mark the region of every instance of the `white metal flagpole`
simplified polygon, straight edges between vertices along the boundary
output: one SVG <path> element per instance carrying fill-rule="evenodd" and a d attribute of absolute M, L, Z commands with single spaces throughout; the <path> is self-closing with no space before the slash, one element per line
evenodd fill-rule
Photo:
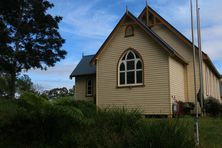
<path fill-rule="evenodd" d="M 192 38 L 193 54 L 193 63 L 194 79 L 194 92 L 195 102 L 196 110 L 196 114 L 194 122 L 194 134 L 196 146 L 199 146 L 199 129 L 198 114 L 198 107 L 196 86 L 196 50 L 194 40 L 194 25 L 193 10 L 193 0 L 190 0 L 191 16 L 191 28 Z"/>
<path fill-rule="evenodd" d="M 203 89 L 203 74 L 202 59 L 202 51 L 201 40 L 201 36 L 200 21 L 200 11 L 199 4 L 199 0 L 196 0 L 196 7 L 197 23 L 197 34 L 198 40 L 199 56 L 199 67 L 200 81 L 199 79 L 200 83 L 200 101 L 201 107 L 202 111 L 201 109 L 201 115 L 203 112 L 203 99 L 204 101 L 203 94 L 204 94 Z"/>

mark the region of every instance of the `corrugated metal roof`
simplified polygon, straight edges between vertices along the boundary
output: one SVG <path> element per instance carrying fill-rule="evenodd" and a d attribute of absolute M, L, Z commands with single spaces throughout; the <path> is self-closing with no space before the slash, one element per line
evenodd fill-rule
<path fill-rule="evenodd" d="M 90 62 L 94 56 L 95 55 L 89 55 L 87 56 L 83 56 L 81 60 L 78 65 L 77 65 L 72 73 L 71 72 L 70 78 L 78 76 L 85 75 L 96 74 L 96 67 L 95 65 L 90 63 Z"/>

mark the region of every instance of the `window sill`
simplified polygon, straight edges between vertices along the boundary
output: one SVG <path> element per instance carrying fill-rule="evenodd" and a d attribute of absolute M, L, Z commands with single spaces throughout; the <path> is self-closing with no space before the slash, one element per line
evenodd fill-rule
<path fill-rule="evenodd" d="M 146 85 L 142 84 L 134 84 L 130 85 L 119 85 L 115 88 L 127 88 L 140 87 L 144 87 Z"/>

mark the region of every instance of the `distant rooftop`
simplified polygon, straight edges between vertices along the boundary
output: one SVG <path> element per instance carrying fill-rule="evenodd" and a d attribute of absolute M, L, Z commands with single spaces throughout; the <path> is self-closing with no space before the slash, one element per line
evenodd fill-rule
<path fill-rule="evenodd" d="M 81 60 L 78 65 L 77 65 L 72 73 L 71 72 L 70 78 L 74 77 L 79 76 L 85 75 L 96 74 L 96 67 L 95 65 L 90 63 L 92 59 L 95 55 L 86 55 L 88 56 L 83 56 Z"/>

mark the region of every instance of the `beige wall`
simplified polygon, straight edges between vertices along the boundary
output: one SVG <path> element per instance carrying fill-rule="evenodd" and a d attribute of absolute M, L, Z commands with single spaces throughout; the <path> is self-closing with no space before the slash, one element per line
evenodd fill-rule
<path fill-rule="evenodd" d="M 186 75 L 187 75 L 186 88 L 184 89 L 187 89 L 187 101 L 193 101 L 195 100 L 194 93 L 194 84 L 193 79 L 194 81 L 193 66 L 193 58 L 192 49 L 189 47 L 183 42 L 172 32 L 168 29 L 162 25 L 159 25 L 152 28 L 154 31 L 155 32 L 163 39 L 172 47 L 182 56 L 183 56 L 188 63 L 187 68 L 186 66 L 187 71 Z M 199 71 L 197 68 L 197 86 L 199 86 L 199 79 L 198 74 L 199 76 Z M 198 63 L 197 61 L 196 66 L 198 69 Z M 196 89 L 199 90 L 199 87 Z M 199 53 L 195 54 L 198 55 L 198 54 Z M 198 61 L 198 57 L 197 60 Z"/>
<path fill-rule="evenodd" d="M 220 90 L 221 102 L 222 100 L 222 77 L 220 80 Z"/>
<path fill-rule="evenodd" d="M 152 28 L 152 29 L 171 46 L 182 56 L 183 56 L 188 63 L 187 68 L 186 66 L 187 71 L 186 76 L 187 74 L 187 80 L 185 85 L 185 89 L 187 89 L 187 101 L 194 101 L 194 85 L 193 58 L 193 50 L 182 41 L 171 31 L 162 25 L 159 25 Z M 211 70 L 211 78 L 210 76 L 211 82 L 210 86 L 211 95 L 216 98 L 218 98 L 219 94 L 219 80 L 213 72 Z M 196 52 L 196 57 L 197 83 L 197 94 L 198 92 L 200 87 L 199 86 L 199 59 L 198 52 Z M 206 88 L 205 77 L 205 70 L 206 66 L 204 62 L 202 62 L 203 64 L 204 84 L 204 88 Z M 204 93 L 206 97 L 206 89 L 204 89 Z"/>
<path fill-rule="evenodd" d="M 203 65 L 203 73 L 204 89 L 204 95 L 206 99 L 207 97 L 211 96 L 217 99 L 220 99 L 220 84 L 219 80 L 215 75 L 204 62 Z"/>
<path fill-rule="evenodd" d="M 75 99 L 78 100 L 93 101 L 94 101 L 94 100 L 96 93 L 96 76 L 94 75 L 89 75 L 87 76 L 77 76 L 75 79 Z M 86 90 L 87 80 L 88 80 L 91 79 L 93 83 L 93 96 L 90 97 L 86 96 Z"/>
<path fill-rule="evenodd" d="M 186 74 L 185 76 L 186 71 L 185 66 L 174 59 L 170 57 L 169 58 L 169 64 L 170 80 L 170 95 L 173 102 L 175 98 L 177 101 L 181 101 L 185 102 L 187 99 L 186 92 L 187 94 L 185 87 L 185 80 Z"/>
<path fill-rule="evenodd" d="M 169 67 L 168 56 L 166 52 L 152 39 L 139 28 L 135 26 L 135 35 L 131 37 L 124 38 L 124 30 L 125 26 L 121 25 L 120 29 L 115 33 L 113 37 L 103 51 L 96 63 L 97 71 L 97 106 L 102 107 L 115 106 L 120 107 L 124 106 L 130 108 L 139 108 L 143 114 L 170 114 L 171 112 L 169 86 Z M 122 88 L 117 88 L 117 63 L 122 53 L 129 48 L 133 48 L 137 50 L 141 55 L 143 59 L 144 63 L 144 86 L 140 87 Z"/>

